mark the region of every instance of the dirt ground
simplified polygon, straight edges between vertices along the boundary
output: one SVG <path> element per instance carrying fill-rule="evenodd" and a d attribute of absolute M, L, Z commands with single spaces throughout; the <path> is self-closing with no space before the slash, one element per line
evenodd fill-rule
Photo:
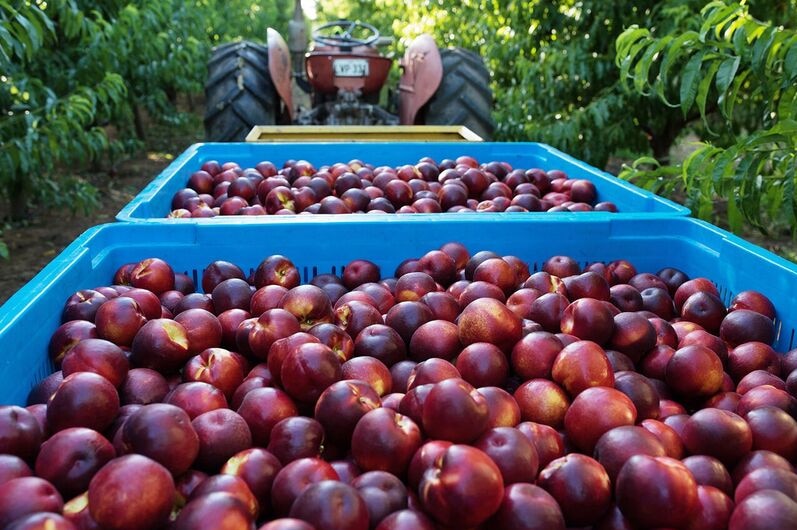
<path fill-rule="evenodd" d="M 136 157 L 118 164 L 116 176 L 110 177 L 106 173 L 89 176 L 97 187 L 102 204 L 98 210 L 88 216 L 57 210 L 41 210 L 21 224 L 16 224 L 4 231 L 3 238 L 8 247 L 9 259 L 0 261 L 0 305 L 34 276 L 72 241 L 90 227 L 100 224 L 114 222 L 115 216 L 144 186 L 152 178 L 168 165 L 170 158 L 162 154 L 142 153 Z"/>
<path fill-rule="evenodd" d="M 115 215 L 130 201 L 177 156 L 193 143 L 202 141 L 203 133 L 200 108 L 188 116 L 188 122 L 176 129 L 170 129 L 152 124 L 148 125 L 145 147 L 112 165 L 104 163 L 98 171 L 84 171 L 79 174 L 97 188 L 101 206 L 89 215 L 73 214 L 68 211 L 37 207 L 31 215 L 22 222 L 3 225 L 2 240 L 8 245 L 9 259 L 0 259 L 0 305 L 21 288 L 70 243 L 87 229 L 100 224 L 115 222 Z"/>

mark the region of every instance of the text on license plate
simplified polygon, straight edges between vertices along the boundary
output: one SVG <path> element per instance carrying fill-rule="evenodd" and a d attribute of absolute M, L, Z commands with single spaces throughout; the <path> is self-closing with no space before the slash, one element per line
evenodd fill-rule
<path fill-rule="evenodd" d="M 368 61 L 364 59 L 337 59 L 333 61 L 333 67 L 334 75 L 338 77 L 365 77 L 369 74 Z"/>

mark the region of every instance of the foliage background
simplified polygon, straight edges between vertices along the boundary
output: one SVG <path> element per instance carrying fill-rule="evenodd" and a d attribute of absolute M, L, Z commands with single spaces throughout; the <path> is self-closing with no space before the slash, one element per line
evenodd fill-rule
<path fill-rule="evenodd" d="M 704 1 L 686 0 L 562 1 L 466 0 L 461 2 L 381 0 L 358 3 L 320 0 L 320 9 L 326 16 L 359 18 L 390 29 L 397 36 L 399 49 L 420 32 L 432 33 L 442 44 L 475 49 L 484 57 L 492 73 L 498 141 L 534 140 L 547 143 L 599 167 L 615 167 L 622 177 L 687 204 L 696 215 L 741 232 L 753 226 L 766 234 L 797 229 L 796 168 L 797 120 L 797 4 L 794 0 Z M 618 160 L 629 164 L 617 169 Z"/>
<path fill-rule="evenodd" d="M 752 225 L 769 234 L 796 230 L 797 215 L 795 155 L 797 141 L 797 0 L 698 1 L 694 0 L 559 0 L 372 0 L 316 0 L 317 23 L 342 17 L 367 21 L 396 39 L 390 51 L 398 57 L 412 38 L 430 32 L 441 46 L 461 46 L 481 53 L 492 75 L 497 141 L 533 140 L 548 143 L 596 166 L 613 168 L 620 176 L 686 203 L 696 214 L 738 231 Z M 180 96 L 200 105 L 207 58 L 213 45 L 238 39 L 263 40 L 268 25 L 286 35 L 294 1 L 196 0 L 0 0 L 0 198 L 6 199 L 11 217 L 23 219 L 32 203 L 88 211 L 99 200 L 94 189 L 80 177 L 80 168 L 122 157 L 140 148 L 147 134 L 142 116 L 174 129 L 185 125 L 186 114 L 176 109 Z"/>
<path fill-rule="evenodd" d="M 32 200 L 86 211 L 98 201 L 93 190 L 72 171 L 106 157 L 113 159 L 139 148 L 146 135 L 141 113 L 176 128 L 183 124 L 187 115 L 176 110 L 178 94 L 201 95 L 211 46 L 240 38 L 263 40 L 268 24 L 284 30 L 293 7 L 290 1 L 255 2 L 239 0 L 38 0 L 29 2 L 0 1 L 0 195 L 10 203 L 11 218 L 22 219 Z"/>

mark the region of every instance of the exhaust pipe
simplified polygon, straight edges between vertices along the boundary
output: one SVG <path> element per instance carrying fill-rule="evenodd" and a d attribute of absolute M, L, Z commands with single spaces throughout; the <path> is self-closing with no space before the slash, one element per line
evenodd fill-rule
<path fill-rule="evenodd" d="M 291 54 L 291 60 L 294 70 L 293 74 L 296 79 L 305 79 L 304 64 L 304 55 L 307 49 L 307 28 L 304 13 L 301 4 L 301 0 L 295 0 L 293 18 L 288 22 L 289 42 L 289 47 Z"/>

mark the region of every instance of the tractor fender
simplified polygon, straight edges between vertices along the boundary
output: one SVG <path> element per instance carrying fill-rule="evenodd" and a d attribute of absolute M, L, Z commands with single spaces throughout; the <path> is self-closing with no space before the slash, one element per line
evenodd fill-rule
<path fill-rule="evenodd" d="M 399 84 L 399 113 L 400 123 L 404 125 L 413 125 L 417 114 L 421 107 L 434 95 L 441 83 L 443 72 L 443 68 L 440 53 L 434 39 L 429 34 L 423 34 L 412 41 L 400 62 L 403 71 Z"/>
<path fill-rule="evenodd" d="M 286 42 L 280 34 L 272 28 L 267 28 L 268 64 L 269 74 L 278 94 L 286 106 L 288 114 L 291 120 L 293 119 L 292 90 L 291 84 L 292 80 L 292 73 L 290 51 Z"/>

